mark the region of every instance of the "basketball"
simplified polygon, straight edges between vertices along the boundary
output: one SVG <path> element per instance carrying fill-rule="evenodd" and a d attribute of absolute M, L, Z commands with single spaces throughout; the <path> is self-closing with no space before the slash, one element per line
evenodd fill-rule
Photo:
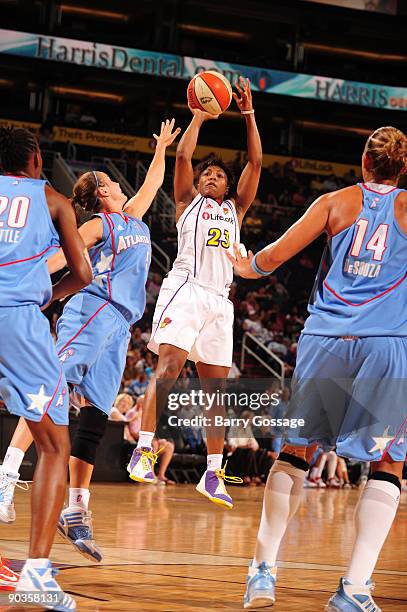
<path fill-rule="evenodd" d="M 193 109 L 197 108 L 211 114 L 216 115 L 223 113 L 230 105 L 232 97 L 232 89 L 230 83 L 220 72 L 210 70 L 200 73 L 193 78 L 188 85 L 187 94 L 189 106 Z"/>

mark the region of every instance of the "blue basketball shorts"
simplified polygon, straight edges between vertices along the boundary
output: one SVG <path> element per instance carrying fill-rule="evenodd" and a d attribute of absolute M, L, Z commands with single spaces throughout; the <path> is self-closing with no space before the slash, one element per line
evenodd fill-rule
<path fill-rule="evenodd" d="M 304 420 L 304 426 L 300 427 L 296 436 L 286 439 L 291 444 L 308 445 L 316 441 L 325 448 L 336 447 L 338 455 L 362 461 L 380 461 L 388 454 L 395 461 L 404 461 L 407 453 L 407 337 L 395 337 L 338 338 L 303 334 L 298 344 L 297 363 L 292 382 L 292 396 L 286 416 Z"/>
<path fill-rule="evenodd" d="M 67 380 L 80 395 L 104 412 L 109 415 L 114 402 L 119 390 L 125 366 L 128 346 L 130 337 L 129 324 L 117 309 L 109 303 L 101 299 L 86 293 L 79 293 L 72 297 L 65 306 L 62 314 L 57 323 L 57 351 Z"/>
<path fill-rule="evenodd" d="M 30 421 L 39 422 L 47 414 L 56 425 L 67 425 L 69 405 L 67 384 L 57 355 L 48 320 L 41 312 L 39 306 L 31 304 L 14 307 L 0 307 L 0 395 L 10 413 L 21 416 Z"/>

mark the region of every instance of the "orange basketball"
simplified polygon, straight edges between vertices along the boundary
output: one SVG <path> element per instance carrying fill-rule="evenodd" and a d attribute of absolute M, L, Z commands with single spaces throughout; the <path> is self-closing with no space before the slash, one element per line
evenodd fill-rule
<path fill-rule="evenodd" d="M 226 110 L 231 103 L 232 95 L 232 88 L 229 82 L 220 72 L 210 70 L 197 74 L 190 82 L 188 86 L 187 93 L 188 101 L 190 108 L 197 108 L 214 115 L 220 114 Z"/>

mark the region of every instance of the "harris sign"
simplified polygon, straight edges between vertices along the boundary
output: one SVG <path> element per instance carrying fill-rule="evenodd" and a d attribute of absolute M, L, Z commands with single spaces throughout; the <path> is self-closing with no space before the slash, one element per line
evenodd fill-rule
<path fill-rule="evenodd" d="M 407 110 L 407 88 L 349 81 L 342 79 L 282 71 L 205 59 L 169 54 L 51 36 L 6 30 L 0 30 L 0 53 L 23 57 L 73 64 L 80 66 L 114 70 L 130 73 L 188 80 L 198 73 L 210 69 L 220 71 L 234 84 L 241 75 L 250 78 L 253 91 L 346 104 L 350 104 L 373 108 L 396 110 Z"/>

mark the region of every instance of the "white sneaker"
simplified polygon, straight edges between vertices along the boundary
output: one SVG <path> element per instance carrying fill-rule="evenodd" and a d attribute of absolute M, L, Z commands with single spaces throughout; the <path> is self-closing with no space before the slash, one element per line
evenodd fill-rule
<path fill-rule="evenodd" d="M 28 490 L 28 483 L 24 481 L 19 481 L 20 474 L 13 474 L 0 469 L 0 522 L 6 523 L 10 523 L 14 522 L 16 518 L 16 514 L 13 500 L 15 487 L 17 486 L 25 490 Z"/>
<path fill-rule="evenodd" d="M 32 601 L 37 602 L 39 607 L 62 612 L 70 612 L 76 610 L 76 605 L 75 601 L 71 596 L 64 592 L 56 581 L 54 576 L 59 572 L 52 568 L 51 564 L 48 560 L 48 564 L 40 568 L 35 568 L 29 567 L 25 564 L 21 573 L 15 592 L 22 595 L 25 593 L 29 595 Z"/>

